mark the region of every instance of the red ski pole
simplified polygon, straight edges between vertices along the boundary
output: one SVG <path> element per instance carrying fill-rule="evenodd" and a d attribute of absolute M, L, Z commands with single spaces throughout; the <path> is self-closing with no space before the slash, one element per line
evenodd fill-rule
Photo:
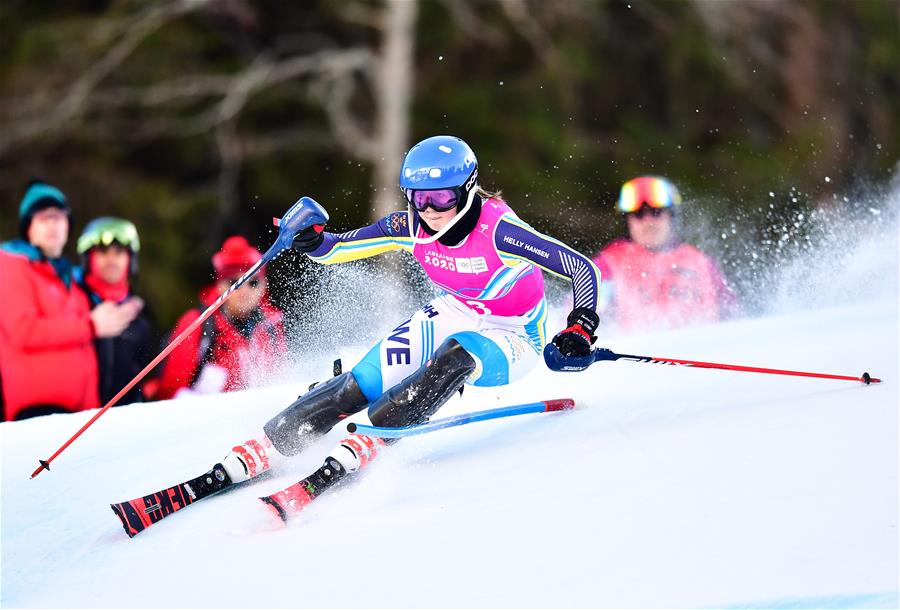
<path fill-rule="evenodd" d="M 49 464 L 58 456 L 101 416 L 119 400 L 186 338 L 208 319 L 224 302 L 262 267 L 290 247 L 296 233 L 313 225 L 317 231 L 321 231 L 328 219 L 327 213 L 317 202 L 307 197 L 301 197 L 276 224 L 279 228 L 279 234 L 276 241 L 256 264 L 252 267 L 231 286 L 190 325 L 169 343 L 166 347 L 111 399 L 84 425 L 46 460 L 39 460 L 39 466 L 31 475 L 32 480 L 43 470 L 49 470 Z"/>
<path fill-rule="evenodd" d="M 545 347 L 544 354 L 545 361 L 551 370 L 560 371 L 579 371 L 587 368 L 596 361 L 609 361 L 622 360 L 643 363 L 677 365 L 713 369 L 770 374 L 808 377 L 862 382 L 866 384 L 875 383 L 880 383 L 881 379 L 870 376 L 869 372 L 865 372 L 860 376 L 851 376 L 756 367 L 668 358 L 622 354 L 617 354 L 606 348 L 595 348 L 592 354 L 585 356 L 563 356 L 555 346 L 551 343 Z"/>

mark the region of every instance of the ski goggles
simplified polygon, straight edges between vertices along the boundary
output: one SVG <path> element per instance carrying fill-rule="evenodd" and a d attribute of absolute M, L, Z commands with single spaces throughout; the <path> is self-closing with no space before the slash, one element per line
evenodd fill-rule
<path fill-rule="evenodd" d="M 636 211 L 626 215 L 638 219 L 642 219 L 648 216 L 650 217 L 657 218 L 665 214 L 670 214 L 672 210 L 669 208 L 654 208 L 644 204 Z"/>
<path fill-rule="evenodd" d="M 437 212 L 442 212 L 450 210 L 458 204 L 461 194 L 458 188 L 446 189 L 423 190 L 409 189 L 405 189 L 404 192 L 407 200 L 414 209 L 420 212 L 425 211 L 429 206 Z"/>
<path fill-rule="evenodd" d="M 118 222 L 101 223 L 97 226 L 89 228 L 77 241 L 77 252 L 81 254 L 94 247 L 108 247 L 115 243 L 136 253 L 140 251 L 140 241 L 135 226 L 128 221 Z"/>
<path fill-rule="evenodd" d="M 654 210 L 660 210 L 673 207 L 681 204 L 681 197 L 676 188 L 668 181 L 662 178 L 645 176 L 628 181 L 622 187 L 617 207 L 620 212 L 628 214 L 638 214 L 644 204 Z M 660 212 L 655 212 L 653 216 L 658 216 Z"/>

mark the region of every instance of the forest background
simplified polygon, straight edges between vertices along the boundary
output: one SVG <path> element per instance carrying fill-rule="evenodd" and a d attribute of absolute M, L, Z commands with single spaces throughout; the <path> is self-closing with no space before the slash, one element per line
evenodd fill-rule
<path fill-rule="evenodd" d="M 479 155 L 481 185 L 501 192 L 524 220 L 590 254 L 626 230 L 613 205 L 622 181 L 647 172 L 673 179 L 685 197 L 683 225 L 687 239 L 717 256 L 751 312 L 766 298 L 758 288 L 764 275 L 846 223 L 876 223 L 897 180 L 900 137 L 900 3 L 894 0 L 672 0 L 307 0 L 5 1 L 0 7 L 0 240 L 16 237 L 16 209 L 29 177 L 40 177 L 65 191 L 75 212 L 68 253 L 74 257 L 74 239 L 89 220 L 100 215 L 123 216 L 137 224 L 143 245 L 137 291 L 148 300 L 162 329 L 196 302 L 197 289 L 211 279 L 210 257 L 227 234 L 242 233 L 263 250 L 272 242 L 271 220 L 303 194 L 315 198 L 331 212 L 331 230 L 354 229 L 404 205 L 396 181 L 404 150 L 423 137 L 446 132 L 466 139 Z M 336 282 L 290 252 L 270 267 L 271 295 L 297 322 Z M 417 274 L 408 264 L 394 264 L 392 273 Z"/>

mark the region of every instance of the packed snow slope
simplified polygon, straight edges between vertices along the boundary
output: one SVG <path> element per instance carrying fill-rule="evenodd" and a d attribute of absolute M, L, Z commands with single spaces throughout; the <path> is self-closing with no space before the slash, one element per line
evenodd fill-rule
<path fill-rule="evenodd" d="M 149 493 L 203 472 L 314 380 L 227 395 L 113 409 L 34 481 L 27 477 L 34 467 L 92 415 L 61 415 L 2 425 L 2 607 L 670 607 L 739 606 L 898 607 L 898 309 L 896 299 L 881 302 L 611 340 L 608 347 L 620 352 L 858 375 L 865 370 L 885 380 L 877 385 L 619 362 L 598 364 L 582 374 L 537 372 L 528 381 L 500 390 L 469 389 L 438 415 L 566 395 L 577 399 L 579 410 L 478 423 L 407 439 L 381 454 L 357 481 L 321 497 L 284 529 L 256 497 L 279 489 L 313 470 L 340 436 L 338 430 L 269 479 L 196 503 L 129 540 L 108 504 Z"/>
<path fill-rule="evenodd" d="M 603 336 L 600 344 L 622 353 L 851 375 L 867 372 L 885 381 L 878 385 L 626 362 L 603 362 L 582 373 L 552 373 L 542 367 L 525 380 L 501 389 L 470 388 L 443 408 L 436 417 L 541 399 L 575 397 L 578 410 L 481 422 L 410 438 L 384 451 L 356 480 L 322 496 L 284 528 L 257 498 L 295 482 L 319 466 L 343 432 L 337 428 L 302 455 L 287 461 L 272 477 L 196 503 L 129 540 L 108 504 L 150 493 L 201 474 L 314 382 L 329 375 L 335 355 L 351 365 L 379 334 L 408 315 L 391 301 L 340 306 L 347 333 L 359 341 L 341 352 L 298 357 L 296 369 L 278 385 L 237 393 L 111 409 L 37 478 L 28 480 L 32 470 L 92 416 L 90 412 L 0 424 L 2 483 L 0 489 L 1 607 L 152 607 L 404 607 L 899 607 L 898 527 L 898 405 L 900 401 L 897 199 L 895 190 L 889 223 L 877 217 L 872 234 L 851 234 L 857 246 L 841 241 L 847 230 L 833 232 L 836 244 L 783 268 L 783 281 L 759 288 L 771 294 L 772 306 L 767 315 L 718 325 L 633 336 Z M 566 303 L 556 303 L 551 331 L 561 327 Z M 334 278 L 353 282 L 353 269 Z"/>

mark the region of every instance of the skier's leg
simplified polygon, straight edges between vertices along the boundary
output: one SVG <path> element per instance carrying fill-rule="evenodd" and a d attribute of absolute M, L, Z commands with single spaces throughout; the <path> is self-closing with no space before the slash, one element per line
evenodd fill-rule
<path fill-rule="evenodd" d="M 476 368 L 476 362 L 468 352 L 454 339 L 449 339 L 440 345 L 431 357 L 414 373 L 387 391 L 370 405 L 368 414 L 372 423 L 378 426 L 401 427 L 425 421 L 450 399 L 454 392 L 458 391 Z"/>
<path fill-rule="evenodd" d="M 472 327 L 472 317 L 443 303 L 443 299 L 438 298 L 417 311 L 411 318 L 400 323 L 350 371 L 315 387 L 266 424 L 264 431 L 277 453 L 294 456 L 317 437 L 327 432 L 342 419 L 357 412 L 374 401 L 375 422 L 389 422 L 394 426 L 427 419 L 459 389 L 476 364 L 457 343 L 444 343 L 435 351 L 434 346 L 452 333 Z M 350 442 L 341 442 L 335 452 L 341 456 L 347 470 L 352 472 L 366 462 L 366 443 L 356 446 L 351 437 Z M 412 394 L 420 397 L 412 401 Z"/>
<path fill-rule="evenodd" d="M 285 456 L 295 455 L 313 440 L 331 429 L 340 419 L 357 412 L 369 403 L 361 391 L 352 373 L 344 373 L 317 385 L 300 397 L 266 424 L 261 435 L 233 448 L 221 462 L 232 482 L 238 483 L 263 473 Z"/>
<path fill-rule="evenodd" d="M 388 340 L 400 340 L 388 353 L 409 345 L 412 355 L 421 357 L 422 366 L 392 385 L 381 395 L 373 398 L 368 410 L 369 419 L 377 426 L 400 427 L 423 422 L 432 416 L 466 382 L 480 387 L 504 385 L 523 377 L 538 364 L 545 340 L 546 303 L 542 301 L 525 315 L 512 318 L 493 316 L 474 316 L 466 310 L 462 310 L 451 297 L 439 297 L 398 328 Z M 432 353 L 429 349 L 428 337 L 441 339 L 443 343 Z M 391 372 L 382 366 L 379 381 L 386 383 Z M 427 330 L 418 334 L 414 332 L 419 324 Z M 382 352 L 379 362 L 390 361 Z M 353 370 L 363 368 L 365 360 Z M 404 340 L 409 335 L 413 341 Z"/>
<path fill-rule="evenodd" d="M 546 306 L 543 301 L 526 315 L 512 320 L 479 319 L 473 324 L 471 319 L 454 314 L 454 308 L 442 306 L 440 297 L 420 311 L 428 318 L 423 320 L 419 314 L 395 328 L 391 336 L 374 348 L 354 369 L 360 383 L 374 398 L 368 412 L 371 422 L 379 426 L 400 427 L 426 421 L 466 382 L 482 386 L 504 385 L 523 377 L 538 364 L 545 339 Z M 354 432 L 341 440 L 317 471 L 299 483 L 263 499 L 284 519 L 300 510 L 317 495 L 338 484 L 346 477 L 364 467 L 375 458 L 380 447 L 398 439 L 382 439 Z M 391 356 L 395 363 L 413 361 L 422 356 L 421 366 L 379 395 L 383 385 L 397 375 L 398 367 L 382 369 L 382 364 L 392 365 Z M 433 346 L 435 336 L 443 341 L 432 354 L 429 349 L 429 336 Z M 426 331 L 410 336 L 410 330 L 419 325 Z"/>
<path fill-rule="evenodd" d="M 398 325 L 381 341 L 353 368 L 353 372 L 364 394 L 373 402 L 381 398 L 383 394 L 423 368 L 441 344 L 454 333 L 473 328 L 477 319 L 458 305 L 453 305 L 454 297 L 444 296 L 435 299 L 421 308 L 409 319 Z"/>
<path fill-rule="evenodd" d="M 364 357 L 351 372 L 345 373 L 316 386 L 268 422 L 264 428 L 265 434 L 278 453 L 285 455 L 297 455 L 313 440 L 326 433 L 343 418 L 356 413 L 383 393 L 383 387 L 392 385 L 412 373 L 430 355 L 434 340 L 435 322 L 430 320 L 438 314 L 431 305 L 426 305 L 411 318 L 398 325 Z"/>
<path fill-rule="evenodd" d="M 455 332 L 448 337 L 421 368 L 386 392 L 369 406 L 368 415 L 374 425 L 382 427 L 402 427 L 426 421 L 467 382 L 477 386 L 497 386 L 504 385 L 523 377 L 540 361 L 539 339 L 534 340 L 532 329 L 525 325 L 511 324 L 506 327 L 487 328 L 477 332 L 469 330 Z"/>
<path fill-rule="evenodd" d="M 458 391 L 474 375 L 478 375 L 478 362 L 455 337 L 460 335 L 470 343 L 466 333 L 457 333 L 442 343 L 420 368 L 373 401 L 368 410 L 369 419 L 374 425 L 382 427 L 402 427 L 426 421 Z M 323 468 L 341 477 L 360 469 L 376 456 L 378 445 L 395 443 L 397 439 L 374 439 L 362 434 L 352 434 L 340 442 L 325 461 Z M 484 357 L 484 346 L 475 346 L 489 366 L 494 363 L 494 359 Z M 487 340 L 493 347 L 492 356 L 499 351 L 491 340 Z M 482 367 L 482 377 L 485 371 Z"/>

